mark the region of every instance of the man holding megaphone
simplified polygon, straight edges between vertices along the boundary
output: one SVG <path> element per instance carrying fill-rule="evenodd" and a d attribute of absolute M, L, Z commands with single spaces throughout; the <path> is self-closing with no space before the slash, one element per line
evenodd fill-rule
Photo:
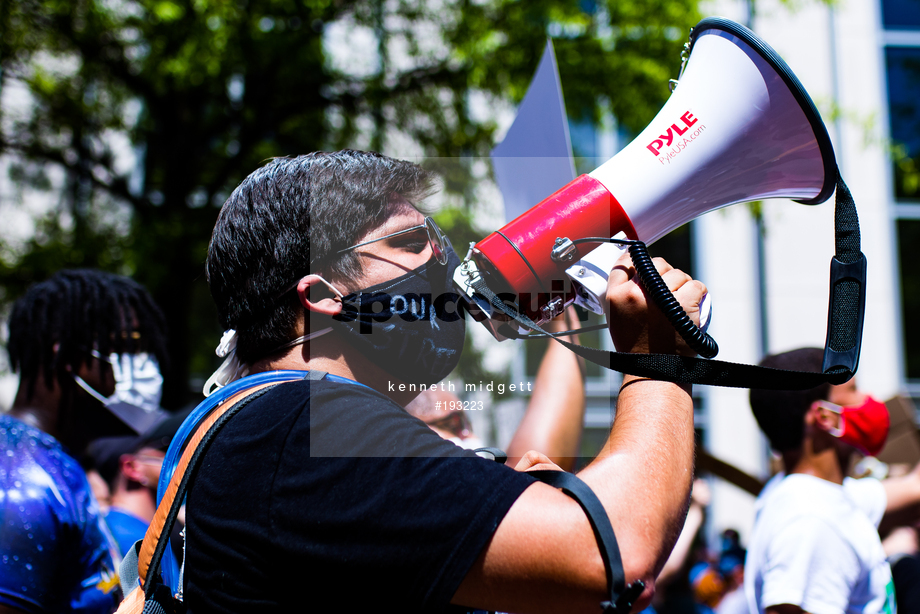
<path fill-rule="evenodd" d="M 422 385 L 434 385 L 455 366 L 463 344 L 465 319 L 436 316 L 463 310 L 451 288 L 451 269 L 460 263 L 449 242 L 412 204 L 428 190 L 430 176 L 418 166 L 371 153 L 345 151 L 274 160 L 245 179 L 224 205 L 213 233 L 206 269 L 223 324 L 236 330 L 229 372 L 215 398 L 283 372 L 292 380 L 269 389 L 241 409 L 214 438 L 188 491 L 185 599 L 191 612 L 240 612 L 258 602 L 260 611 L 283 611 L 309 602 L 312 611 L 356 611 L 383 604 L 406 611 L 436 611 L 454 603 L 474 610 L 596 612 L 600 601 L 622 613 L 651 599 L 655 579 L 681 530 L 692 478 L 693 410 L 689 386 L 630 377 L 624 380 L 609 441 L 598 458 L 578 475 L 596 496 L 591 523 L 579 503 L 557 489 L 444 440 L 402 409 Z M 607 296 L 613 340 L 622 352 L 689 353 L 669 323 L 648 303 L 627 257 L 610 270 Z M 660 260 L 657 270 L 693 319 L 706 287 Z M 391 318 L 362 318 L 369 301 L 382 302 L 388 294 Z M 592 524 L 612 524 L 617 542 L 599 542 Z M 174 471 L 167 456 L 164 475 Z M 308 595 L 299 589 L 308 577 Z"/>
<path fill-rule="evenodd" d="M 433 221 L 414 206 L 429 190 L 430 176 L 420 167 L 372 153 L 346 151 L 274 160 L 245 179 L 224 204 L 213 233 L 206 267 L 211 290 L 226 332 L 217 353 L 228 358 L 206 385 L 207 400 L 190 415 L 167 454 L 160 480 L 158 516 L 139 551 L 137 568 L 148 599 L 185 590 L 189 611 L 205 612 L 313 610 L 362 611 L 381 605 L 406 611 L 439 611 L 452 604 L 472 609 L 531 612 L 625 612 L 649 602 L 656 578 L 680 532 L 692 482 L 693 410 L 688 382 L 769 388 L 845 382 L 857 368 L 865 290 L 855 206 L 837 172 L 830 141 L 813 105 L 785 64 L 750 31 L 724 20 L 703 20 L 692 36 L 692 54 L 675 97 L 633 145 L 591 174 L 579 178 L 460 257 Z M 537 329 L 572 302 L 606 314 L 618 355 L 566 346 L 628 373 L 618 395 L 616 417 L 603 452 L 577 476 L 541 466 L 518 472 L 445 441 L 402 409 L 421 390 L 442 380 L 457 364 L 463 345 L 467 310 L 501 338 Z M 718 348 L 699 328 L 705 286 L 647 254 L 644 244 L 706 211 L 753 198 L 783 196 L 809 203 L 823 202 L 837 187 L 838 201 L 828 340 L 822 373 L 799 373 L 694 359 L 691 354 L 714 355 Z M 156 532 L 167 534 L 187 491 L 187 553 L 183 583 L 166 555 L 160 592 L 156 574 L 165 550 Z M 724 96 L 713 95 L 706 62 L 734 76 Z M 615 257 L 601 247 L 617 234 L 628 241 L 631 256 Z M 557 295 L 555 282 L 567 275 L 576 288 Z M 309 577 L 309 594 L 298 590 Z"/>

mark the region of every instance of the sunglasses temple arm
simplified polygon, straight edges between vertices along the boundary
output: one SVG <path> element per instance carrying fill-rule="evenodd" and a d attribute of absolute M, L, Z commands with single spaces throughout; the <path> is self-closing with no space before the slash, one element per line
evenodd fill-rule
<path fill-rule="evenodd" d="M 342 250 L 336 253 L 341 253 L 353 250 L 360 247 L 386 239 L 423 229 L 428 229 L 426 224 L 421 225 L 395 232 L 387 235 L 363 242 Z"/>

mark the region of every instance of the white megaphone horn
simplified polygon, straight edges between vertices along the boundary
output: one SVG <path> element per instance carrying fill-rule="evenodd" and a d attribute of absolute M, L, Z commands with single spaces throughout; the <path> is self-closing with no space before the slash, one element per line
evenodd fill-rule
<path fill-rule="evenodd" d="M 680 226 L 712 210 L 741 202 L 772 198 L 789 198 L 808 205 L 822 203 L 834 193 L 838 171 L 829 135 L 810 97 L 784 61 L 749 29 L 724 18 L 706 18 L 692 30 L 679 80 L 670 98 L 648 127 L 619 153 L 589 174 L 579 177 L 471 248 L 463 264 L 454 272 L 455 283 L 467 297 L 475 314 L 499 339 L 516 336 L 525 329 L 493 309 L 472 286 L 483 282 L 506 301 L 512 296 L 518 310 L 541 326 L 573 302 L 602 314 L 608 274 L 621 251 L 613 244 L 577 243 L 580 238 L 619 236 L 651 243 Z"/>

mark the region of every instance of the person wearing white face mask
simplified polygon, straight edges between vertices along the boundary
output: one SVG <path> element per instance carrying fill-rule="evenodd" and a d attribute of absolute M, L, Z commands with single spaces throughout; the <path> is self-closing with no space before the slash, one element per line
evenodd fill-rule
<path fill-rule="evenodd" d="M 15 304 L 9 320 L 9 352 L 11 368 L 20 375 L 20 385 L 11 410 L 0 418 L 0 511 L 6 523 L 0 534 L 0 613 L 25 611 L 84 612 L 112 612 L 120 597 L 115 566 L 119 557 L 83 471 L 77 461 L 93 439 L 145 431 L 163 415 L 158 407 L 162 380 L 158 366 L 166 361 L 165 319 L 145 289 L 126 277 L 93 270 L 60 271 L 45 282 L 35 284 Z"/>
<path fill-rule="evenodd" d="M 86 392 L 99 401 L 112 413 L 133 430 L 143 432 L 151 428 L 165 416 L 159 406 L 161 397 L 163 380 L 157 359 L 153 356 L 145 352 L 103 355 L 92 349 L 92 356 L 111 366 L 116 389 L 111 396 L 106 397 L 90 385 L 78 375 L 74 373 L 74 379 Z"/>

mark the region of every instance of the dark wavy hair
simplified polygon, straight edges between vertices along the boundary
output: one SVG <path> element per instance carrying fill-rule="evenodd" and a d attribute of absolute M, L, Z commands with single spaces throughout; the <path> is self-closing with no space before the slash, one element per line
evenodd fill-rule
<path fill-rule="evenodd" d="M 149 294 L 141 285 L 126 277 L 91 269 L 61 270 L 47 280 L 33 285 L 14 305 L 9 320 L 9 339 L 7 347 L 12 370 L 19 373 L 29 399 L 34 394 L 37 378 L 40 373 L 50 390 L 56 380 L 63 390 L 69 390 L 73 382 L 71 374 L 92 360 L 91 350 L 95 350 L 102 354 L 148 352 L 156 356 L 162 369 L 168 367 L 166 319 Z M 99 361 L 100 370 L 106 367 Z"/>
<path fill-rule="evenodd" d="M 243 362 L 251 362 L 293 338 L 302 308 L 292 288 L 300 278 L 311 273 L 321 274 L 332 282 L 356 278 L 362 271 L 359 259 L 352 251 L 338 256 L 337 251 L 353 245 L 359 237 L 382 223 L 387 215 L 387 206 L 396 194 L 414 203 L 430 194 L 433 176 L 417 165 L 371 152 L 345 150 L 331 153 L 318 152 L 291 158 L 276 158 L 251 174 L 235 189 L 223 206 L 213 231 L 207 258 L 206 273 L 222 326 L 238 331 L 237 355 Z"/>
<path fill-rule="evenodd" d="M 800 446 L 804 437 L 804 415 L 815 401 L 828 399 L 831 385 L 826 383 L 807 390 L 774 390 L 752 389 L 749 396 L 751 408 L 759 426 L 769 440 L 772 448 L 779 452 L 795 449 Z M 817 372 L 822 372 L 824 350 L 817 348 L 802 348 L 787 352 L 768 356 L 759 363 L 763 366 L 778 369 Z"/>

